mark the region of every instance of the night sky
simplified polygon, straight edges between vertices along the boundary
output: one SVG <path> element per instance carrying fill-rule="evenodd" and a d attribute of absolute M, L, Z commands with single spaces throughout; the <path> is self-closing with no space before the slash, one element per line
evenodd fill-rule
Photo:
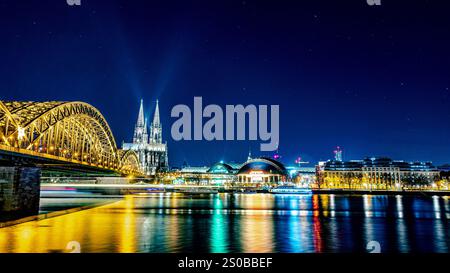
<path fill-rule="evenodd" d="M 322 1 L 270 1 L 256 0 L 234 1 L 177 1 L 83 0 L 80 7 L 69 7 L 65 0 L 37 1 L 0 0 L 0 96 L 2 100 L 46 101 L 53 100 L 88 102 L 100 110 L 107 120 L 120 147 L 123 140 L 131 141 L 140 100 L 144 99 L 147 116 L 151 118 L 155 101 L 159 98 L 164 140 L 168 141 L 170 166 L 180 166 L 185 161 L 191 165 L 208 165 L 220 160 L 242 162 L 251 148 L 253 155 L 268 155 L 259 151 L 259 141 L 188 141 L 175 142 L 170 135 L 170 128 L 175 119 L 170 117 L 171 108 L 177 104 L 193 105 L 193 96 L 203 96 L 203 104 L 256 104 L 280 104 L 280 153 L 284 163 L 292 163 L 297 156 L 312 162 L 330 159 L 335 145 L 343 147 L 345 159 L 359 159 L 366 156 L 388 156 L 394 159 L 433 161 L 437 164 L 450 163 L 450 23 L 449 8 L 444 6 L 445 1 L 416 1 L 382 0 L 382 6 L 368 6 L 365 0 Z"/>

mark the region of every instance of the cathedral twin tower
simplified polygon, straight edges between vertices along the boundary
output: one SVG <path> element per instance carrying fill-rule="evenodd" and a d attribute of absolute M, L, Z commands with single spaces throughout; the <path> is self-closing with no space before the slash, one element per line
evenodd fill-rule
<path fill-rule="evenodd" d="M 133 143 L 139 144 L 140 143 L 146 144 L 153 143 L 163 143 L 161 138 L 162 134 L 162 130 L 160 122 L 159 109 L 158 101 L 156 101 L 156 107 L 152 123 L 150 127 L 150 139 L 147 130 L 147 120 L 145 117 L 144 119 L 143 99 L 141 101 L 138 118 L 135 128 L 133 139 Z"/>
<path fill-rule="evenodd" d="M 150 131 L 148 134 L 148 127 L 147 120 L 145 117 L 143 105 L 143 100 L 141 100 L 137 123 L 136 124 L 132 143 L 123 143 L 123 150 L 133 150 L 138 154 L 141 164 L 142 169 L 149 175 L 154 174 L 158 171 L 164 171 L 168 169 L 167 143 L 162 143 L 162 127 L 160 121 L 158 99 L 156 102 L 156 106 L 152 122 L 150 126 Z"/>

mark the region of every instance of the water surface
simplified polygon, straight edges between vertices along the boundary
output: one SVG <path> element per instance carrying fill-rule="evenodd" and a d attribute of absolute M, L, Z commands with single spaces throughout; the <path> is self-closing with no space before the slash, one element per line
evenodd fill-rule
<path fill-rule="evenodd" d="M 154 193 L 146 195 L 131 195 L 111 204 L 62 216 L 0 229 L 0 252 L 46 252 L 63 251 L 69 241 L 79 241 L 82 252 L 212 252 L 216 253 L 233 252 L 283 252 L 306 253 L 341 252 L 367 252 L 366 246 L 371 240 L 380 243 L 381 252 L 448 252 L 450 245 L 449 219 L 450 215 L 449 197 L 440 197 L 318 194 L 308 195 L 238 194 L 225 193 L 212 195 L 194 196 L 172 193 Z"/>

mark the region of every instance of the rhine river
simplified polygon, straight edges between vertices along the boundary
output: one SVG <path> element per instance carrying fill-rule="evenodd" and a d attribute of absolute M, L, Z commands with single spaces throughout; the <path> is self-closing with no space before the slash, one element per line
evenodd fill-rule
<path fill-rule="evenodd" d="M 63 252 L 70 241 L 79 242 L 81 252 L 207 252 L 216 253 L 239 252 L 282 252 L 305 253 L 350 252 L 368 252 L 367 245 L 370 241 L 376 241 L 382 252 L 448 252 L 450 248 L 450 197 L 444 197 L 322 194 L 302 195 L 236 194 L 226 193 L 191 196 L 178 193 L 153 193 L 144 195 L 130 195 L 112 198 L 74 198 L 40 199 L 44 210 L 48 210 L 107 201 L 109 203 L 97 207 L 42 220 L 29 222 L 0 229 L 0 252 Z"/>

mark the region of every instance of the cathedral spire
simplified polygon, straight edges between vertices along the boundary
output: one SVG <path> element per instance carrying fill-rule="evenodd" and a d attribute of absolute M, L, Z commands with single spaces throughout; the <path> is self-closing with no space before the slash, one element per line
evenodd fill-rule
<path fill-rule="evenodd" d="M 138 118 L 136 126 L 139 127 L 143 127 L 144 125 L 144 112 L 143 105 L 143 101 L 141 98 L 140 105 L 140 106 Z"/>
<path fill-rule="evenodd" d="M 160 124 L 159 106 L 159 103 L 157 99 L 156 101 L 156 106 L 154 115 L 153 120 L 153 125 L 155 126 Z"/>
<path fill-rule="evenodd" d="M 147 143 L 146 130 L 146 128 L 143 128 L 146 126 L 145 122 L 144 117 L 143 100 L 141 99 L 140 103 L 140 107 L 139 111 L 138 118 L 135 128 L 133 139 L 133 143 Z"/>
<path fill-rule="evenodd" d="M 157 99 L 156 101 L 156 106 L 153 118 L 153 121 L 150 128 L 150 143 L 157 143 L 161 144 L 162 142 L 162 129 L 160 121 L 159 108 L 159 104 Z"/>

